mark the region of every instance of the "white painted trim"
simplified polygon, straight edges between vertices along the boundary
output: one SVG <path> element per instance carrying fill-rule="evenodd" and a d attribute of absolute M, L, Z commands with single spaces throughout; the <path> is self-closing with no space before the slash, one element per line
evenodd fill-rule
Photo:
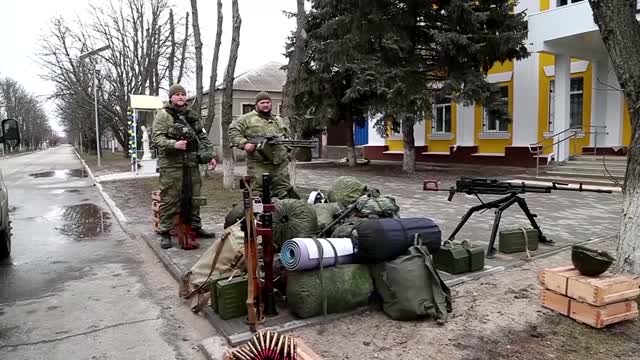
<path fill-rule="evenodd" d="M 507 132 L 485 132 L 478 134 L 478 138 L 481 139 L 510 139 L 511 137 L 511 133 Z"/>
<path fill-rule="evenodd" d="M 454 138 L 454 134 L 452 133 L 433 133 L 429 135 L 428 136 L 428 140 L 451 140 Z"/>
<path fill-rule="evenodd" d="M 513 74 L 512 70 L 508 72 L 504 72 L 492 74 L 490 74 L 486 76 L 486 81 L 490 83 L 498 83 L 510 81 L 512 78 Z"/>
<path fill-rule="evenodd" d="M 588 69 L 589 61 L 578 61 L 576 62 L 572 62 L 571 64 L 571 68 L 570 72 L 573 74 L 574 73 L 579 73 L 584 72 Z M 555 76 L 555 65 L 549 65 L 544 67 L 544 71 L 546 76 L 549 77 Z"/>

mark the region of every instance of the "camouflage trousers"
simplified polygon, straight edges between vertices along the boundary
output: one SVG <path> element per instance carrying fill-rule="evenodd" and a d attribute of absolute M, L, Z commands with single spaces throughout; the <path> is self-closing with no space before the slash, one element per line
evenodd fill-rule
<path fill-rule="evenodd" d="M 180 211 L 180 205 L 183 177 L 183 169 L 180 167 L 176 168 L 160 168 L 159 184 L 161 195 L 161 203 L 159 209 L 159 232 L 170 231 L 174 226 L 176 218 Z M 198 167 L 191 167 L 192 189 L 193 196 L 200 196 L 201 192 L 201 179 Z M 202 227 L 202 222 L 200 216 L 200 210 L 199 206 L 193 205 L 192 226 L 195 229 Z"/>
<path fill-rule="evenodd" d="M 269 173 L 272 177 L 272 185 L 271 189 L 273 197 L 280 199 L 288 198 L 301 199 L 290 182 L 290 178 L 288 170 L 288 161 L 278 164 L 272 164 L 248 160 L 247 163 L 247 175 L 252 176 L 252 191 L 256 193 L 262 193 L 262 185 L 263 187 L 262 176 L 265 173 Z"/>

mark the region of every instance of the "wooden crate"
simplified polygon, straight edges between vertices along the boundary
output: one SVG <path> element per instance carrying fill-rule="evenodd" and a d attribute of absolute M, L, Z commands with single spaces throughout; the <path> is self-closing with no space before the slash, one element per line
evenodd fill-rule
<path fill-rule="evenodd" d="M 570 310 L 570 298 L 559 294 L 550 290 L 542 289 L 540 292 L 540 301 L 543 306 L 560 313 L 566 316 L 569 316 Z"/>
<path fill-rule="evenodd" d="M 540 284 L 545 288 L 585 303 L 597 306 L 605 305 L 636 298 L 640 295 L 640 279 L 624 274 L 614 274 L 606 273 L 596 277 L 590 277 L 582 275 L 572 265 L 555 268 L 542 270 L 538 276 Z"/>
<path fill-rule="evenodd" d="M 578 322 L 586 324 L 596 328 L 602 328 L 615 323 L 627 320 L 638 319 L 638 305 L 634 300 L 630 300 L 602 306 L 595 306 L 584 303 L 556 293 L 546 289 L 542 289 L 540 295 L 540 301 L 543 306 L 569 317 Z"/>
<path fill-rule="evenodd" d="M 570 317 L 579 322 L 584 323 L 596 328 L 603 328 L 607 326 L 621 321 L 638 319 L 638 305 L 634 300 L 630 300 L 601 306 L 594 306 L 571 299 L 570 300 Z"/>
<path fill-rule="evenodd" d="M 616 303 L 627 300 L 634 299 L 640 295 L 640 280 L 627 275 L 614 275 L 606 273 L 598 277 L 588 277 L 584 276 L 572 277 L 568 279 L 567 290 L 567 296 L 590 305 L 599 306 Z"/>
<path fill-rule="evenodd" d="M 556 268 L 545 269 L 540 272 L 538 276 L 539 283 L 544 287 L 555 292 L 563 295 L 567 295 L 567 288 L 568 278 L 576 276 L 580 276 L 580 272 L 572 266 L 564 266 Z"/>

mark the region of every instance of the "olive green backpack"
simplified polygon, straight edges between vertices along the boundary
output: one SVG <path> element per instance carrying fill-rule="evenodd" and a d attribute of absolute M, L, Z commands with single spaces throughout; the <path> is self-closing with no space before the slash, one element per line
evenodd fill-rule
<path fill-rule="evenodd" d="M 436 271 L 432 258 L 427 247 L 422 245 L 420 237 L 416 236 L 413 246 L 409 249 L 407 254 L 393 260 L 373 265 L 371 272 L 376 290 L 383 300 L 383 311 L 394 320 L 413 320 L 429 316 L 433 316 L 439 324 L 443 324 L 447 321 L 448 312 L 452 311 L 450 290 Z"/>

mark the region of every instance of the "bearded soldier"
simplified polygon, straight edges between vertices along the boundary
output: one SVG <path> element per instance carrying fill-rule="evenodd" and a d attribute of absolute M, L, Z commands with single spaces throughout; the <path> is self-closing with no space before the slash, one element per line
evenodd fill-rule
<path fill-rule="evenodd" d="M 157 114 L 154 120 L 153 129 L 153 141 L 159 152 L 159 160 L 160 174 L 159 181 L 161 196 L 161 204 L 159 210 L 159 231 L 161 235 L 161 247 L 166 249 L 172 246 L 170 232 L 174 225 L 175 218 L 179 213 L 183 174 L 183 167 L 188 168 L 191 173 L 192 185 L 192 197 L 200 196 L 201 190 L 201 180 L 198 167 L 199 164 L 209 164 L 209 169 L 215 168 L 216 162 L 214 158 L 213 147 L 203 127 L 201 120 L 195 112 L 191 110 L 186 101 L 186 90 L 179 84 L 173 84 L 169 90 L 169 100 Z M 198 206 L 194 204 L 191 226 L 197 237 L 206 238 L 212 238 L 216 235 L 203 229 Z"/>
<path fill-rule="evenodd" d="M 233 121 L 229 127 L 228 132 L 231 145 L 243 150 L 247 153 L 247 174 L 252 177 L 252 190 L 262 192 L 262 173 L 269 173 L 272 177 L 272 195 L 278 198 L 291 198 L 300 199 L 291 184 L 288 169 L 291 149 L 285 145 L 269 145 L 260 151 L 256 151 L 256 145 L 249 142 L 252 138 L 265 137 L 273 137 L 285 139 L 289 139 L 289 129 L 280 117 L 272 114 L 272 103 L 270 95 L 266 92 L 260 92 L 255 99 L 255 110 L 248 113 Z"/>

